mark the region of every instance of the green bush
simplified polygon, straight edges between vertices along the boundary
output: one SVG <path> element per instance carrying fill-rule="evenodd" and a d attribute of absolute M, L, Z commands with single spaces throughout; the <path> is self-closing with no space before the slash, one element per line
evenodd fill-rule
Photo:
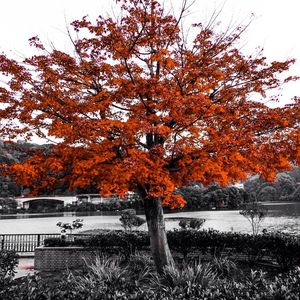
<path fill-rule="evenodd" d="M 213 286 L 201 291 L 200 299 L 243 299 L 247 300 L 262 299 L 276 299 L 280 300 L 287 299 L 294 300 L 299 299 L 300 287 L 300 269 L 296 267 L 296 269 L 286 274 L 280 275 L 271 280 L 266 278 L 265 274 L 259 271 L 253 271 L 250 278 L 242 282 L 231 281 L 229 280 L 223 281 L 219 286 Z"/>
<path fill-rule="evenodd" d="M 239 213 L 247 219 L 251 225 L 253 235 L 257 235 L 259 233 L 260 227 L 262 220 L 266 217 L 267 213 L 267 209 L 259 203 L 256 200 L 256 198 L 252 198 L 250 202 L 243 205 L 242 205 L 241 209 Z"/>
<path fill-rule="evenodd" d="M 0 285 L 4 283 L 5 281 L 9 281 L 12 280 L 16 272 L 15 270 L 18 264 L 18 256 L 15 251 L 11 250 L 0 250 Z"/>
<path fill-rule="evenodd" d="M 49 247 L 65 247 L 77 245 L 75 242 L 65 240 L 67 239 L 58 238 L 46 238 L 44 241 L 44 246 Z"/>
<path fill-rule="evenodd" d="M 271 233 L 266 235 L 267 239 L 266 244 L 267 244 L 266 248 L 269 253 L 266 253 L 276 260 L 282 271 L 286 271 L 289 270 L 295 266 L 300 264 L 300 241 L 297 237 L 292 237 L 282 233 Z"/>
<path fill-rule="evenodd" d="M 13 281 L 10 286 L 6 286 L 0 290 L 0 299 L 6 299 L 23 300 L 28 299 L 75 300 L 117 299 L 126 300 L 130 299 L 149 300 L 197 300 L 202 299 L 213 300 L 231 300 L 241 299 L 246 300 L 263 299 L 294 300 L 299 299 L 300 287 L 300 268 L 298 267 L 291 271 L 271 278 L 261 271 L 252 271 L 250 275 L 237 280 L 230 278 L 220 278 L 213 270 L 212 266 L 199 264 L 189 265 L 181 269 L 175 268 L 166 270 L 164 274 L 160 276 L 155 273 L 150 274 L 156 280 L 150 279 L 149 274 L 141 281 L 134 280 L 131 276 L 132 272 L 128 264 L 124 265 L 120 258 L 101 259 L 89 269 L 88 273 L 65 273 L 54 281 L 51 277 L 42 278 L 37 275 L 29 276 L 17 281 Z"/>
<path fill-rule="evenodd" d="M 206 288 L 215 281 L 217 274 L 213 270 L 212 266 L 208 263 L 209 264 L 203 264 L 196 262 L 194 262 L 187 265 L 183 265 L 180 269 L 176 266 L 169 266 L 165 267 L 163 272 L 158 278 L 156 290 L 160 290 L 164 291 L 169 292 L 175 289 L 179 289 L 185 291 L 185 289 L 190 289 L 196 286 L 201 286 L 202 288 Z"/>
<path fill-rule="evenodd" d="M 225 252 L 233 255 L 240 254 L 244 256 L 250 264 L 254 264 L 265 257 L 274 259 L 282 270 L 286 271 L 297 265 L 300 265 L 300 239 L 279 233 L 271 233 L 255 235 L 227 232 L 220 232 L 213 230 L 174 230 L 167 232 L 167 238 L 171 251 L 180 253 L 185 258 L 201 254 L 210 254 L 219 258 Z M 122 253 L 128 256 L 138 250 L 149 250 L 150 240 L 147 232 L 141 232 L 108 231 L 90 237 L 84 236 L 76 236 L 73 242 L 62 240 L 58 238 L 49 238 L 45 240 L 45 246 L 53 247 L 56 246 L 82 246 L 92 248 L 101 248 L 102 251 L 108 253 Z"/>
<path fill-rule="evenodd" d="M 238 268 L 235 262 L 225 256 L 220 256 L 222 257 L 215 257 L 212 259 L 210 263 L 213 271 L 216 273 L 219 278 L 234 278 L 234 277 L 239 275 L 240 273 Z"/>
<path fill-rule="evenodd" d="M 127 255 L 133 253 L 137 250 L 142 250 L 147 249 L 150 245 L 150 240 L 147 232 L 131 232 L 115 231 L 111 231 L 102 234 L 93 236 L 86 241 L 86 245 L 92 248 L 99 247 L 105 251 L 111 253 L 118 253 L 120 252 Z"/>
<path fill-rule="evenodd" d="M 129 277 L 140 286 L 144 286 L 146 287 L 153 278 L 153 273 L 154 275 L 156 271 L 154 263 L 151 256 L 148 254 L 135 252 L 137 253 L 130 255 L 128 262 L 127 268 L 129 272 Z"/>
<path fill-rule="evenodd" d="M 179 225 L 181 229 L 187 230 L 191 229 L 195 230 L 199 230 L 203 225 L 205 221 L 205 219 L 197 218 L 187 218 L 180 220 Z"/>
<path fill-rule="evenodd" d="M 56 224 L 61 230 L 61 232 L 62 234 L 67 232 L 68 229 L 70 235 L 71 233 L 72 235 L 73 230 L 80 229 L 83 225 L 83 220 L 81 219 L 76 219 L 71 223 L 67 223 L 59 222 Z"/>
<path fill-rule="evenodd" d="M 146 222 L 143 218 L 136 216 L 136 211 L 133 209 L 126 209 L 122 211 L 121 212 L 121 216 L 119 220 L 120 220 L 122 226 L 125 230 L 126 231 L 132 231 L 133 228 L 137 228 L 144 224 Z"/>
<path fill-rule="evenodd" d="M 11 286 L 16 272 L 15 270 L 18 264 L 18 256 L 15 251 L 11 250 L 10 251 L 6 250 L 0 250 L 0 299 L 15 299 L 11 297 L 6 297 L 9 296 L 6 291 L 9 291 Z"/>

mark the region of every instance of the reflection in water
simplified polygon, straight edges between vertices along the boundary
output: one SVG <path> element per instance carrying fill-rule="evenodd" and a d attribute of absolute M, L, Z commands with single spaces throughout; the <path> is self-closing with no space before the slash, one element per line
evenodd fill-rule
<path fill-rule="evenodd" d="M 39 218 L 46 218 L 54 216 L 58 216 L 63 217 L 64 215 L 64 213 L 54 213 L 34 214 L 30 214 L 23 213 L 19 214 L 5 215 L 0 215 L 0 220 L 5 219 L 22 219 Z"/>
<path fill-rule="evenodd" d="M 18 219 L 39 218 L 60 217 L 67 217 L 71 216 L 75 217 L 86 216 L 101 216 L 103 215 L 108 216 L 112 216 L 119 215 L 119 211 L 104 212 L 98 211 L 94 211 L 92 212 L 64 212 L 44 213 L 31 213 L 7 214 L 0 215 L 0 220 L 3 219 Z"/>
<path fill-rule="evenodd" d="M 299 218 L 300 216 L 300 203 L 284 203 L 280 202 L 282 203 L 268 203 L 264 205 L 268 210 L 268 216 L 273 217 L 288 217 Z"/>
<path fill-rule="evenodd" d="M 60 233 L 59 229 L 55 224 L 60 221 L 67 222 L 71 222 L 77 217 L 84 219 L 84 225 L 82 230 L 99 229 L 122 229 L 119 219 L 119 212 L 82 212 L 78 213 L 72 212 L 65 212 L 63 213 L 33 214 L 27 214 L 5 215 L 0 216 L 0 234 L 11 233 Z M 207 219 L 203 227 L 206 229 L 211 228 L 222 231 L 251 232 L 251 227 L 247 220 L 236 210 L 222 210 L 218 211 L 205 211 L 183 212 L 166 214 L 166 229 L 170 230 L 174 228 L 178 228 L 178 221 L 168 220 L 168 218 L 181 217 L 193 217 Z M 278 230 L 298 235 L 300 231 L 300 203 L 264 203 L 268 210 L 268 215 L 262 223 L 262 228 L 266 228 L 269 232 Z M 146 230 L 146 224 L 144 224 L 141 229 Z"/>

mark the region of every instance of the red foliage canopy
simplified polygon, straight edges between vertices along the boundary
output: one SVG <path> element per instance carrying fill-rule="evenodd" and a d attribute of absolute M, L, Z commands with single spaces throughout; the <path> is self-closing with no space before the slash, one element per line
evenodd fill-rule
<path fill-rule="evenodd" d="M 122 1 L 122 16 L 119 21 L 100 17 L 93 23 L 86 18 L 71 23 L 79 35 L 84 31 L 86 36 L 73 41 L 75 52 L 70 54 L 54 49 L 49 50 L 35 37 L 29 40 L 39 53 L 19 63 L 5 55 L 0 55 L 0 72 L 6 76 L 7 84 L 0 86 L 0 117 L 5 120 L 1 130 L 2 137 L 11 138 L 21 135 L 30 138 L 33 133 L 41 137 L 54 137 L 57 142 L 50 153 L 38 152 L 25 163 L 13 165 L 10 170 L 22 184 L 34 187 L 36 192 L 45 187 L 54 186 L 58 180 L 67 180 L 72 187 L 96 184 L 104 194 L 124 195 L 128 190 L 138 190 L 151 197 L 162 197 L 165 204 L 175 207 L 184 205 L 184 200 L 173 193 L 175 189 L 191 181 L 214 182 L 225 184 L 246 178 L 248 173 L 259 173 L 271 180 L 277 171 L 289 168 L 289 163 L 300 164 L 299 99 L 282 108 L 270 108 L 261 101 L 253 100 L 255 94 L 265 98 L 267 90 L 277 88 L 283 83 L 277 75 L 289 69 L 294 60 L 268 63 L 261 53 L 251 56 L 244 56 L 236 45 L 244 28 L 238 28 L 231 34 L 218 33 L 200 24 L 195 25 L 197 33 L 192 43 L 187 43 L 182 37 L 178 19 L 165 13 L 157 1 L 143 0 Z M 288 77 L 285 81 L 295 80 Z"/>

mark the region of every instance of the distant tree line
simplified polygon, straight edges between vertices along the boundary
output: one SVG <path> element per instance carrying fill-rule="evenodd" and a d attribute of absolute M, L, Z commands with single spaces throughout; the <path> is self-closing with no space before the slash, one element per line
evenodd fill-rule
<path fill-rule="evenodd" d="M 219 208 L 225 207 L 231 209 L 239 207 L 242 204 L 253 200 L 261 202 L 282 201 L 300 201 L 300 167 L 295 167 L 290 171 L 278 173 L 274 182 L 269 182 L 264 180 L 257 175 L 249 178 L 248 180 L 243 183 L 244 188 L 239 188 L 234 186 L 230 186 L 223 188 L 216 183 L 205 188 L 200 183 L 194 183 L 186 187 L 180 189 L 179 191 L 187 202 L 186 207 L 188 209 Z"/>
<path fill-rule="evenodd" d="M 235 187 L 236 186 L 230 186 L 223 188 L 217 183 L 211 185 L 205 188 L 200 184 L 195 183 L 180 189 L 179 192 L 187 202 L 185 208 L 193 210 L 194 209 L 220 208 L 229 208 L 231 209 L 239 207 L 241 204 L 249 201 L 249 195 L 244 189 Z"/>
<path fill-rule="evenodd" d="M 252 177 L 244 183 L 244 188 L 247 193 L 254 195 L 258 201 L 300 201 L 300 167 L 295 167 L 290 171 L 278 173 L 274 182 L 268 182 L 262 179 L 257 176 Z"/>

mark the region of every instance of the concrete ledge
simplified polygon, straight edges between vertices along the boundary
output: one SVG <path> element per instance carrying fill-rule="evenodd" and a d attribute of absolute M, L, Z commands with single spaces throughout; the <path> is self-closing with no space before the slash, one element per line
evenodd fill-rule
<path fill-rule="evenodd" d="M 87 261 L 91 261 L 100 251 L 85 248 L 81 247 L 39 247 L 35 249 L 34 265 L 34 269 L 40 271 L 51 271 L 71 269 L 81 268 L 85 266 Z"/>

